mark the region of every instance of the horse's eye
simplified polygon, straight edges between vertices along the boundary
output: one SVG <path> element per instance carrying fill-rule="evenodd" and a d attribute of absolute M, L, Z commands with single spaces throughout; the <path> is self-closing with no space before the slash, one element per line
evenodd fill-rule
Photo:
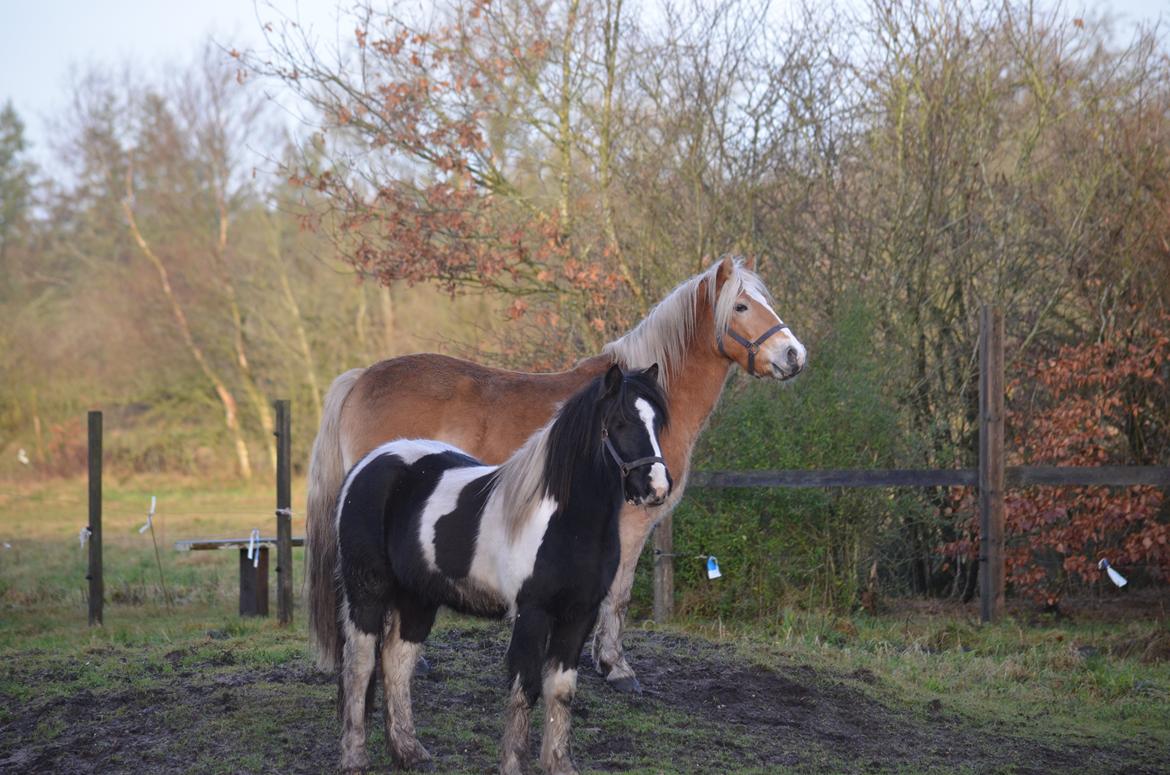
<path fill-rule="evenodd" d="M 742 303 L 737 303 L 735 307 L 735 312 L 745 312 L 748 308 L 746 304 Z"/>

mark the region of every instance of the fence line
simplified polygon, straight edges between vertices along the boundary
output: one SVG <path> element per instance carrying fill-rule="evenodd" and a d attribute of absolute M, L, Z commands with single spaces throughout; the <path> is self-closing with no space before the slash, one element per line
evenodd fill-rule
<path fill-rule="evenodd" d="M 956 469 L 806 469 L 727 471 L 694 471 L 689 478 L 689 487 L 713 489 L 751 488 L 910 487 L 978 486 L 977 468 Z M 1110 466 L 1088 467 L 1062 466 L 1010 466 L 1005 468 L 1005 485 L 1010 488 L 1033 486 L 1170 486 L 1170 466 Z"/>
<path fill-rule="evenodd" d="M 1002 617 L 1004 594 L 1004 489 L 1034 486 L 1170 486 L 1170 466 L 1005 466 L 1004 419 L 1004 329 L 1002 311 L 986 305 L 980 313 L 979 382 L 979 460 L 977 468 L 941 469 L 870 469 L 695 471 L 689 476 L 690 487 L 705 488 L 953 487 L 968 486 L 978 489 L 980 517 L 980 576 L 981 620 L 988 623 Z M 672 553 L 656 551 L 654 602 L 655 621 L 665 621 L 673 611 L 672 586 L 664 581 L 673 578 Z M 672 545 L 671 522 L 667 517 L 656 529 L 655 546 Z"/>

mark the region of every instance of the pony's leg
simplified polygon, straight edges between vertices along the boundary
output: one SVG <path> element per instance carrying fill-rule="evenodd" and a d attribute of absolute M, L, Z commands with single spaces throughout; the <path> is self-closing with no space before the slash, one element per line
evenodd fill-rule
<path fill-rule="evenodd" d="M 578 775 L 570 755 L 570 708 L 577 687 L 577 668 L 582 647 L 596 619 L 590 617 L 583 617 L 578 619 L 558 622 L 551 635 L 543 677 L 544 725 L 540 761 L 548 775 Z"/>
<path fill-rule="evenodd" d="M 384 623 L 381 652 L 386 736 L 392 758 L 400 768 L 411 769 L 431 759 L 430 755 L 416 737 L 413 718 L 410 688 L 410 681 L 422 648 L 422 642 L 430 631 L 437 609 L 417 606 L 411 598 L 399 598 L 399 609 L 387 615 Z"/>
<path fill-rule="evenodd" d="M 500 771 L 502 775 L 521 775 L 529 771 L 529 746 L 531 710 L 542 691 L 542 665 L 544 661 L 550 629 L 550 621 L 544 611 L 536 608 L 523 608 L 517 614 L 506 659 L 511 689 L 505 717 L 505 727 L 501 747 L 501 760 Z"/>
<path fill-rule="evenodd" d="M 363 771 L 368 765 L 366 750 L 366 706 L 367 690 L 374 668 L 377 636 L 373 633 L 363 631 L 347 616 L 344 622 L 345 638 L 343 648 L 342 684 L 343 690 L 342 711 L 341 767 L 344 772 Z"/>
<path fill-rule="evenodd" d="M 599 610 L 598 623 L 592 646 L 592 654 L 596 669 L 605 677 L 609 686 L 624 693 L 641 693 L 641 688 L 634 671 L 625 658 L 622 643 L 622 635 L 638 560 L 647 538 L 656 520 L 665 517 L 668 512 L 661 508 L 652 511 L 645 508 L 625 505 L 620 515 L 619 526 L 621 545 L 621 559 L 609 591 Z"/>

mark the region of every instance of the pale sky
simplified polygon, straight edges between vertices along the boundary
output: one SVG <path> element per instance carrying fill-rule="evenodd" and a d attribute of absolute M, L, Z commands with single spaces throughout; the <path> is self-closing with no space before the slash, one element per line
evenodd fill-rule
<path fill-rule="evenodd" d="M 125 61 L 148 70 L 159 70 L 166 64 L 190 62 L 209 33 L 226 46 L 243 48 L 260 43 L 258 15 L 266 21 L 277 17 L 268 4 L 312 27 L 324 37 L 334 38 L 338 6 L 349 8 L 353 0 L 265 0 L 258 9 L 251 0 L 0 0 L 0 105 L 10 98 L 26 125 L 26 136 L 34 146 L 34 158 L 45 153 L 46 120 L 66 104 L 71 70 L 94 63 L 114 66 Z M 1110 8 L 1125 23 L 1157 20 L 1160 16 L 1170 23 L 1170 0 L 1108 0 L 1104 2 L 1064 2 L 1065 7 Z"/>
<path fill-rule="evenodd" d="M 332 36 L 336 29 L 338 1 L 349 7 L 349 0 L 264 0 L 258 5 L 249 0 L 0 0 L 0 105 L 10 99 L 26 125 L 26 136 L 35 146 L 43 146 L 47 119 L 66 105 L 73 72 L 92 64 L 119 66 L 126 61 L 149 72 L 192 61 L 209 35 L 226 47 L 246 48 L 261 43 L 260 20 L 276 20 L 281 12 Z"/>

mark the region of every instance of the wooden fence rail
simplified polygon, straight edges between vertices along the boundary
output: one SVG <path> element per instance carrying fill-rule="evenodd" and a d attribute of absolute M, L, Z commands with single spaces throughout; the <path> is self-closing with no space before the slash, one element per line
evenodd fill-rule
<path fill-rule="evenodd" d="M 977 468 L 963 469 L 859 469 L 715 471 L 697 471 L 690 474 L 689 487 L 718 489 L 736 488 L 921 487 L 978 486 Z M 1041 466 L 1010 466 L 1005 469 L 1005 483 L 1008 488 L 1032 486 L 1135 486 L 1139 485 L 1170 486 L 1170 466 L 1111 466 L 1089 467 Z"/>
<path fill-rule="evenodd" d="M 689 486 L 699 488 L 949 487 L 970 486 L 978 488 L 981 532 L 980 569 L 981 620 L 988 623 L 1002 616 L 1004 593 L 1004 489 L 1032 486 L 1125 486 L 1146 485 L 1170 487 L 1170 466 L 1006 466 L 1004 438 L 1004 327 L 1002 313 L 993 307 L 983 307 L 980 317 L 979 465 L 975 468 L 949 469 L 879 469 L 700 471 L 690 473 Z M 673 589 L 671 520 L 668 516 L 656 529 L 654 620 L 663 622 L 671 616 Z"/>

